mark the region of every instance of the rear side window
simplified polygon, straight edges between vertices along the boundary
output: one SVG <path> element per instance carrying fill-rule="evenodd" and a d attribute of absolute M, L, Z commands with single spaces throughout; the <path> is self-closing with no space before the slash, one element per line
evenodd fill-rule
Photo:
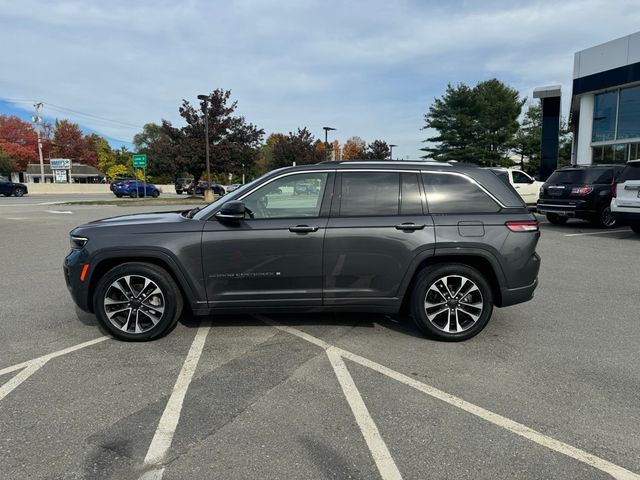
<path fill-rule="evenodd" d="M 586 171 L 585 169 L 573 169 L 571 170 L 557 170 L 547 179 L 547 183 L 556 184 L 573 184 L 584 183 Z"/>
<path fill-rule="evenodd" d="M 631 163 L 626 166 L 621 175 L 620 180 L 623 182 L 630 180 L 640 180 L 640 162 L 635 163 Z"/>
<path fill-rule="evenodd" d="M 427 173 L 423 173 L 428 205 L 430 213 L 435 214 L 497 213 L 501 208 L 495 201 L 476 184 L 465 176 L 461 175 Z"/>
<path fill-rule="evenodd" d="M 610 184 L 613 182 L 614 172 L 613 170 L 598 170 L 600 171 L 595 171 L 587 173 L 587 178 L 586 183 L 599 184 Z"/>
<path fill-rule="evenodd" d="M 354 172 L 342 174 L 341 198 L 340 203 L 340 216 L 381 216 L 398 215 L 399 207 L 400 174 L 393 172 Z"/>

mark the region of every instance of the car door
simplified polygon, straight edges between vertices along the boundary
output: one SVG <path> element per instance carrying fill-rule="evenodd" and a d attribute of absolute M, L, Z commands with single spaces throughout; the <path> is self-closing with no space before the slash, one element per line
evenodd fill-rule
<path fill-rule="evenodd" d="M 512 180 L 513 185 L 516 190 L 523 199 L 527 205 L 536 204 L 539 194 L 539 187 L 535 186 L 535 181 L 525 173 L 518 170 L 511 170 Z"/>
<path fill-rule="evenodd" d="M 424 195 L 418 173 L 414 171 L 357 171 L 349 170 L 337 174 L 334 199 L 324 241 L 324 287 L 323 296 L 325 305 L 389 305 L 398 301 L 402 281 L 412 273 L 410 267 L 418 257 L 433 254 L 435 240 L 432 221 L 424 210 Z"/>
<path fill-rule="evenodd" d="M 207 287 L 208 303 L 213 307 L 236 306 L 322 305 L 322 264 L 323 242 L 329 211 L 332 187 L 334 174 L 330 171 L 292 172 L 270 180 L 237 199 L 244 202 L 249 214 L 245 219 L 237 221 L 221 221 L 213 218 L 206 223 L 203 232 L 202 244 L 203 266 Z M 296 194 L 296 185 L 315 185 L 315 190 L 302 195 Z"/>
<path fill-rule="evenodd" d="M 10 184 L 4 177 L 0 177 L 0 194 L 7 194 L 11 193 Z"/>

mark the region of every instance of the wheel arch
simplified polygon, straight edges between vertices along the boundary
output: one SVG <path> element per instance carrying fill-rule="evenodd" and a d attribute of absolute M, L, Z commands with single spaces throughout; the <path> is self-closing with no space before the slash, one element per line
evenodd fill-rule
<path fill-rule="evenodd" d="M 155 252 L 151 253 L 147 251 L 146 253 L 138 252 L 115 253 L 108 255 L 104 255 L 94 260 L 95 264 L 91 270 L 87 292 L 88 301 L 87 306 L 93 314 L 93 296 L 98 282 L 103 275 L 116 266 L 128 263 L 148 263 L 159 267 L 166 271 L 173 279 L 178 287 L 186 305 L 191 307 L 198 303 L 193 294 L 193 290 L 173 259 L 169 256 L 160 252 Z"/>
<path fill-rule="evenodd" d="M 466 265 L 475 269 L 485 277 L 490 285 L 493 297 L 493 303 L 498 307 L 502 306 L 502 297 L 501 288 L 505 283 L 504 276 L 496 260 L 490 258 L 488 254 L 483 252 L 463 253 L 456 253 L 445 252 L 421 259 L 415 268 L 411 277 L 404 290 L 401 305 L 401 311 L 407 312 L 412 291 L 418 276 L 425 269 L 439 265 L 446 264 L 461 264 Z"/>

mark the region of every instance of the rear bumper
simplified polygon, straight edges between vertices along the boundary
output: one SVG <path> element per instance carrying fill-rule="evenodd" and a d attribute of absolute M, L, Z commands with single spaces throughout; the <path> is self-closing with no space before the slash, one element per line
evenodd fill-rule
<path fill-rule="evenodd" d="M 556 203 L 549 201 L 548 203 L 544 202 L 537 202 L 537 209 L 538 213 L 553 213 L 567 217 L 583 218 L 587 219 L 597 213 L 597 209 L 589 208 L 589 204 L 577 202 L 571 204 L 558 202 Z"/>
<path fill-rule="evenodd" d="M 538 278 L 536 278 L 532 284 L 522 287 L 510 289 L 506 288 L 501 288 L 501 295 L 502 299 L 501 304 L 496 306 L 502 307 L 506 307 L 526 302 L 532 299 L 534 295 L 534 292 L 538 285 Z"/>

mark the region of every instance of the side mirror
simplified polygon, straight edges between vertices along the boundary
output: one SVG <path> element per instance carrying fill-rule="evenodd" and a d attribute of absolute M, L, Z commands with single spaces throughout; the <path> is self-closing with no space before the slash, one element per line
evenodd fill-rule
<path fill-rule="evenodd" d="M 245 204 L 241 201 L 229 201 L 223 205 L 221 209 L 215 214 L 215 217 L 221 220 L 241 220 L 245 218 L 245 214 L 246 210 Z"/>

